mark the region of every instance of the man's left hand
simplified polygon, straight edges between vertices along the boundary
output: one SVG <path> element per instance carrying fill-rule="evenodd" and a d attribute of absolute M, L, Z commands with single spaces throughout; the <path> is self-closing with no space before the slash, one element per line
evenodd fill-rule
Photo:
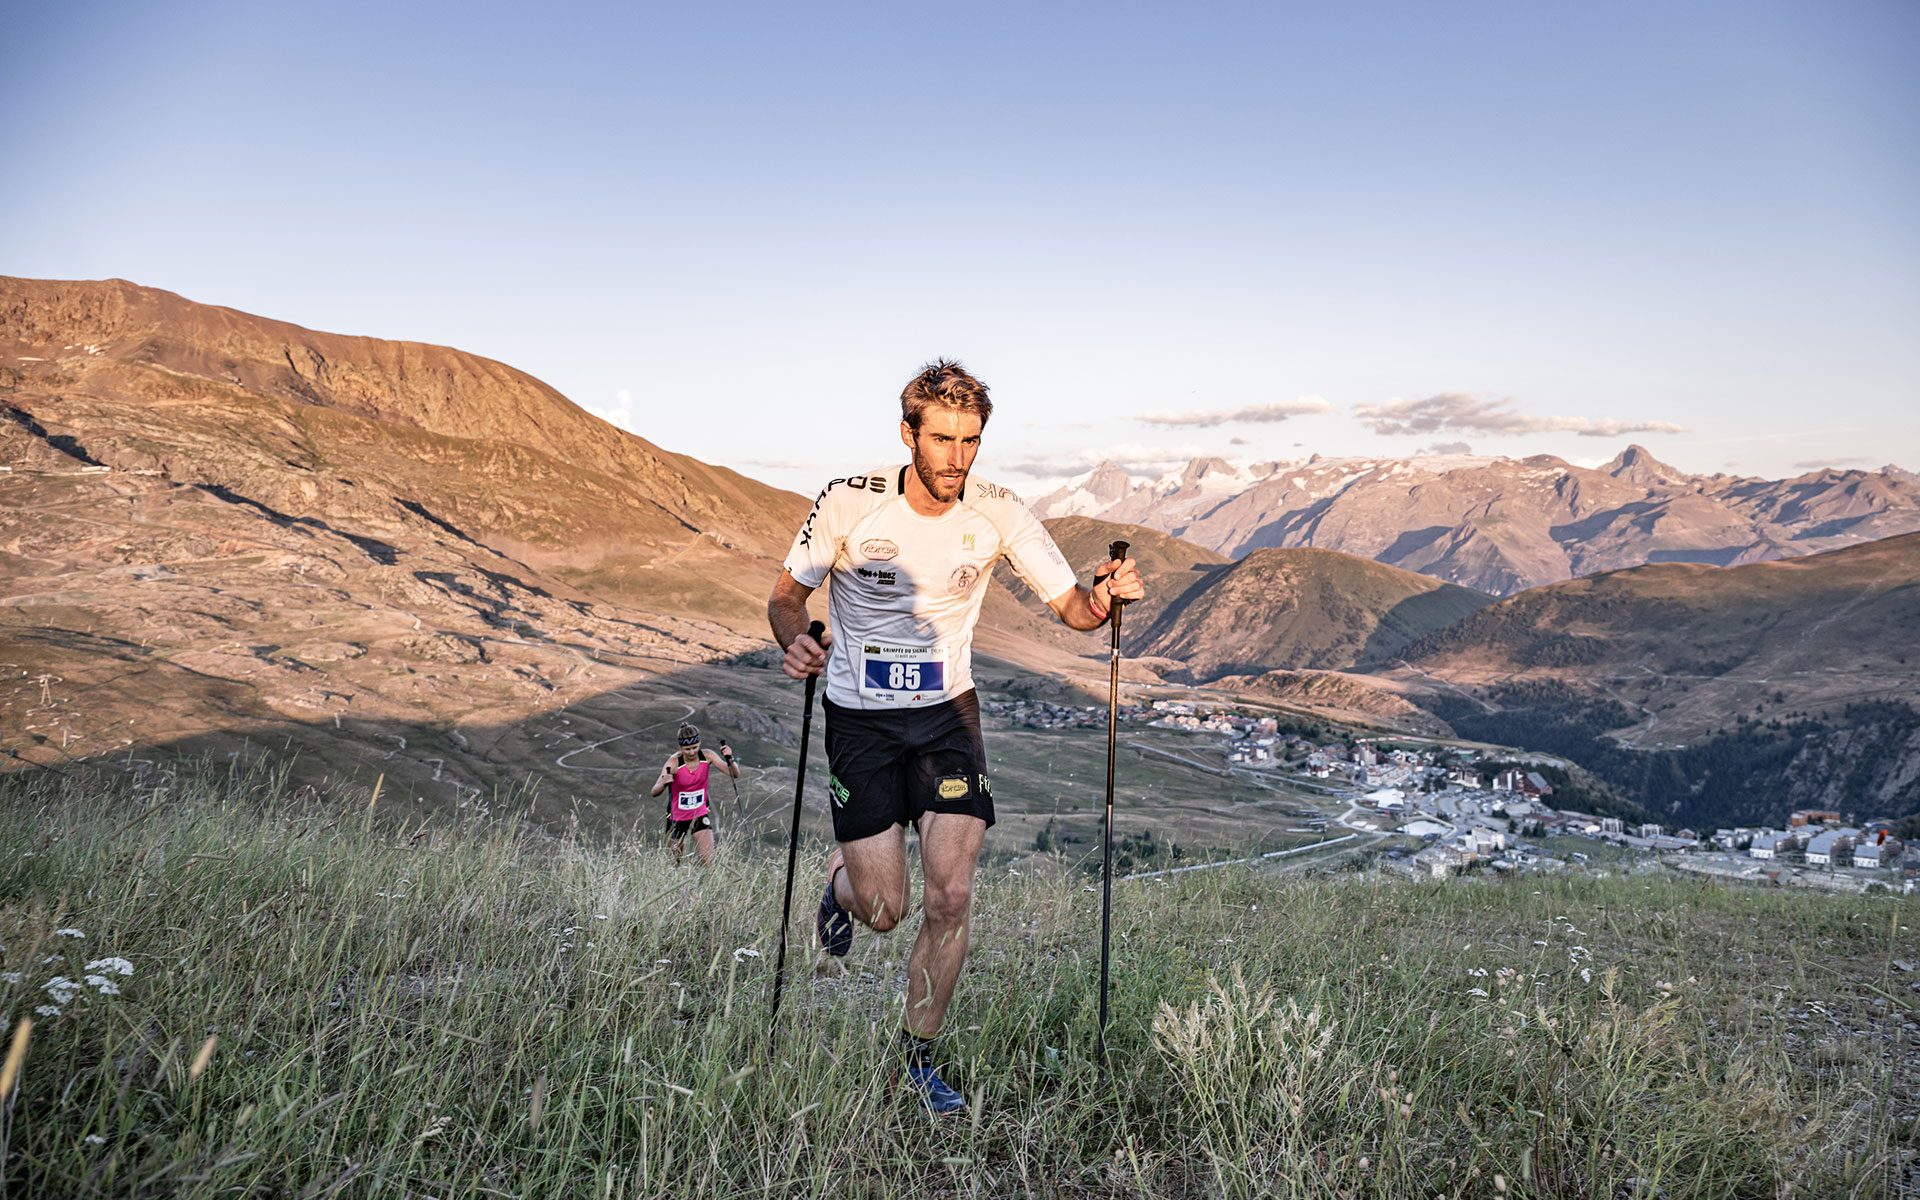
<path fill-rule="evenodd" d="M 1104 577 L 1094 588 L 1095 602 L 1110 609 L 1115 601 L 1130 602 L 1144 599 L 1144 584 L 1133 558 L 1111 560 L 1100 573 Z"/>

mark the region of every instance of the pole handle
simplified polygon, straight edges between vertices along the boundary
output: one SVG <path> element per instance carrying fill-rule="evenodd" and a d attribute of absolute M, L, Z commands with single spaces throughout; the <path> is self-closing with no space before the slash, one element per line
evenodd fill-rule
<path fill-rule="evenodd" d="M 1130 546 L 1129 542 L 1122 540 L 1116 540 L 1110 543 L 1108 550 L 1110 560 L 1124 560 L 1127 556 Z M 1124 605 L 1133 601 L 1127 599 L 1115 598 L 1112 606 L 1114 614 L 1113 624 L 1117 627 L 1119 623 L 1118 616 L 1119 609 Z"/>

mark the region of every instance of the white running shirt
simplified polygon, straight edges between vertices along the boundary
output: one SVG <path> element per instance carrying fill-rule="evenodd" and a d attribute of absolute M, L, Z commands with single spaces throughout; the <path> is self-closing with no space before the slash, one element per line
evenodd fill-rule
<path fill-rule="evenodd" d="M 968 480 L 957 504 L 935 519 L 916 514 L 902 493 L 908 467 L 892 467 L 832 480 L 820 494 L 783 564 L 800 584 L 815 589 L 828 580 L 829 623 L 834 638 L 825 675 L 828 699 L 843 707 L 869 709 L 925 707 L 971 690 L 971 641 L 992 567 L 1003 556 L 1037 596 L 1049 601 L 1076 585 L 1075 574 L 1042 525 L 1012 492 L 975 477 Z"/>

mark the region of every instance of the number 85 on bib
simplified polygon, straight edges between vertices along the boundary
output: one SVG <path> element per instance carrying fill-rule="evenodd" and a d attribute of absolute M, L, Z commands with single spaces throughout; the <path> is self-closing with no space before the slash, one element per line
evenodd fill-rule
<path fill-rule="evenodd" d="M 945 697 L 945 656 L 937 646 L 913 646 L 882 643 L 870 643 L 863 646 L 859 689 L 863 697 L 876 704 L 892 706 L 931 704 Z"/>

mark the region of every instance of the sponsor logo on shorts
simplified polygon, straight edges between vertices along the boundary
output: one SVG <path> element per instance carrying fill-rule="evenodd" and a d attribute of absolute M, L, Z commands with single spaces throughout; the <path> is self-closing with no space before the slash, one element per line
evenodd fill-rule
<path fill-rule="evenodd" d="M 978 775 L 978 785 L 980 792 L 984 797 L 991 798 L 991 788 L 989 778 L 984 772 Z"/>
<path fill-rule="evenodd" d="M 834 806 L 844 808 L 850 797 L 850 792 L 844 783 L 835 776 L 829 776 L 829 792 Z"/>
<path fill-rule="evenodd" d="M 860 553 L 870 560 L 886 561 L 894 559 L 900 553 L 897 544 L 887 539 L 876 538 L 863 541 L 859 547 Z"/>
<path fill-rule="evenodd" d="M 965 564 L 955 569 L 949 578 L 949 590 L 955 594 L 964 594 L 968 592 L 978 578 L 980 573 L 978 568 L 970 564 Z"/>
<path fill-rule="evenodd" d="M 950 776 L 941 778 L 938 787 L 938 794 L 942 800 L 954 800 L 966 796 L 971 789 L 968 779 L 964 776 Z"/>

